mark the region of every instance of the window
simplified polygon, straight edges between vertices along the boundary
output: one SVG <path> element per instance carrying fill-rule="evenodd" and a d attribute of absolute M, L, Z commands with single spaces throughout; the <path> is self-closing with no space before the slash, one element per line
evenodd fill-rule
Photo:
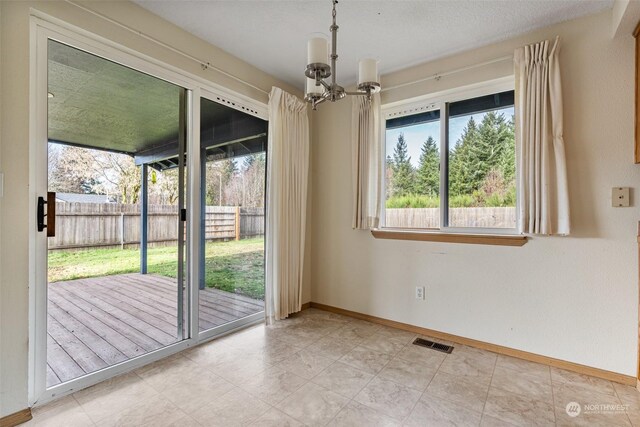
<path fill-rule="evenodd" d="M 441 103 L 423 104 L 385 112 L 385 167 L 384 228 L 396 228 L 460 231 L 471 230 L 475 232 L 516 229 L 516 192 L 514 116 L 514 90 L 473 97 L 446 99 Z"/>

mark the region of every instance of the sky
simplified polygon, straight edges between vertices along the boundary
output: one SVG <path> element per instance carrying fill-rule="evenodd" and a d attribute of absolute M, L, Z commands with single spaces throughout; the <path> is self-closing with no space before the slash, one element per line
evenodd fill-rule
<path fill-rule="evenodd" d="M 414 167 L 418 167 L 422 143 L 423 144 L 431 135 L 438 145 L 440 144 L 440 122 L 437 121 L 388 130 L 386 132 L 386 150 L 385 157 L 389 155 L 393 157 L 393 152 L 399 136 L 403 132 L 407 145 L 408 153 L 411 158 L 411 162 Z M 478 125 L 487 113 L 479 113 L 477 114 L 462 116 L 450 119 L 449 126 L 450 138 L 450 150 L 454 146 L 456 141 L 460 138 L 466 125 L 472 116 Z M 499 110 L 508 120 L 514 113 L 514 107 Z"/>

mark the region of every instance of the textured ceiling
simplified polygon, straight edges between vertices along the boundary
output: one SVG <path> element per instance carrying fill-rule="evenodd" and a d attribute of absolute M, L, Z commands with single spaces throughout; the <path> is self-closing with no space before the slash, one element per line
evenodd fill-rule
<path fill-rule="evenodd" d="M 180 88 L 167 82 L 55 41 L 49 40 L 48 91 L 55 96 L 48 99 L 48 139 L 54 141 L 133 154 L 151 147 L 177 140 Z"/>
<path fill-rule="evenodd" d="M 48 137 L 49 141 L 138 155 L 137 162 L 150 162 L 176 156 L 180 109 L 179 104 L 181 87 L 50 39 L 48 47 L 48 92 L 54 96 L 48 99 Z M 239 140 L 233 147 L 217 150 L 228 157 L 263 151 L 267 125 L 265 121 L 224 105 L 203 99 L 201 111 L 201 127 L 203 134 L 202 144 L 207 147 Z M 159 164 L 158 169 L 168 165 Z M 169 162 L 169 166 L 177 164 Z"/>
<path fill-rule="evenodd" d="M 358 58 L 369 56 L 379 58 L 381 74 L 505 39 L 545 26 L 611 8 L 614 0 L 477 0 L 369 1 L 341 0 L 338 6 L 338 55 L 338 80 L 344 84 L 355 83 Z M 274 0 L 250 1 L 169 1 L 135 0 L 138 4 L 195 35 L 227 51 L 253 65 L 289 83 L 302 88 L 304 67 L 306 62 L 306 41 L 311 33 L 318 32 L 328 33 L 331 16 L 331 0 L 278 1 Z"/>

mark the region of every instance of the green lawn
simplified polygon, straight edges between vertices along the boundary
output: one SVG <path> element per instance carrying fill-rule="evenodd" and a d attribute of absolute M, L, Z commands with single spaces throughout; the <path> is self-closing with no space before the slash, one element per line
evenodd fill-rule
<path fill-rule="evenodd" d="M 264 300 L 264 240 L 261 238 L 226 242 L 207 242 L 205 252 L 205 276 L 206 286 L 241 294 L 258 299 Z M 124 249 L 94 249 L 74 251 L 49 251 L 49 282 L 53 282 L 126 273 L 138 272 L 140 268 L 140 251 L 136 249 Z M 148 273 L 175 278 L 177 273 L 177 246 L 148 248 Z"/>

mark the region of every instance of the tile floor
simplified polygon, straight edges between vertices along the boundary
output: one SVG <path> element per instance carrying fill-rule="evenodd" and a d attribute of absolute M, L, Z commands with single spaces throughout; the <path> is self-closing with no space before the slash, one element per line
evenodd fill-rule
<path fill-rule="evenodd" d="M 640 426 L 640 394 L 634 388 L 607 381 L 459 345 L 448 355 L 412 345 L 414 334 L 310 308 L 299 315 L 270 327 L 260 325 L 194 348 L 35 409 L 33 420 L 25 425 L 48 426 L 279 426 L 424 426 L 459 425 L 463 426 L 564 425 Z M 565 408 L 569 402 L 580 402 L 582 411 L 577 417 L 569 417 Z"/>

